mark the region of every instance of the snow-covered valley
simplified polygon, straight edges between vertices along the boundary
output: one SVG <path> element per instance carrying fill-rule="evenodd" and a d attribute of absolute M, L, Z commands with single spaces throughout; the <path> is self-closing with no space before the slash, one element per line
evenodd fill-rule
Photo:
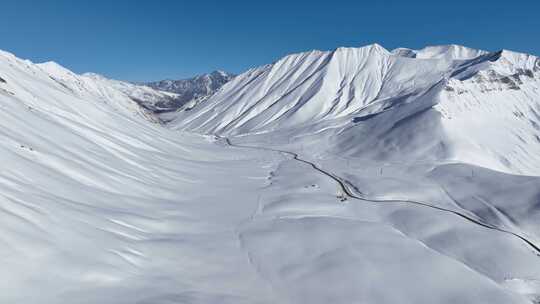
<path fill-rule="evenodd" d="M 360 48 L 340 48 L 329 52 L 315 51 L 290 55 L 273 63 L 247 71 L 231 79 L 214 93 L 162 114 L 161 104 L 172 105 L 179 95 L 92 74 L 77 75 L 55 63 L 35 64 L 0 51 L 0 228 L 0 303 L 434 303 L 539 303 L 540 290 L 540 58 L 508 51 L 488 52 L 454 45 L 389 51 L 376 44 Z"/>

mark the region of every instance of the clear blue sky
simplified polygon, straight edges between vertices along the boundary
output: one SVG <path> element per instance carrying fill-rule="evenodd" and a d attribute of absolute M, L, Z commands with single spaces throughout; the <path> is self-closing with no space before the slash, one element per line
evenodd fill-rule
<path fill-rule="evenodd" d="M 335 0 L 319 1 L 196 1 L 91 0 L 51 1 L 0 0 L 0 48 L 36 62 L 54 60 L 78 73 L 91 71 L 115 78 L 136 81 L 156 80 L 166 78 L 182 78 L 217 69 L 238 73 L 252 67 L 271 62 L 289 53 L 314 49 L 331 49 L 341 46 L 359 46 L 376 42 L 389 49 L 400 47 L 420 48 L 426 45 L 455 43 L 488 50 L 509 49 L 540 55 L 540 0 L 488 1 L 475 0 L 429 1 L 343 1 Z"/>

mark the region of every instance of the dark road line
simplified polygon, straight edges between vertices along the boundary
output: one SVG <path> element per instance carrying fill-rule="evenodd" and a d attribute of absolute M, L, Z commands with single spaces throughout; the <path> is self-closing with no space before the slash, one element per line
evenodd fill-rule
<path fill-rule="evenodd" d="M 300 158 L 298 154 L 293 152 L 265 147 L 249 146 L 234 144 L 227 137 L 215 136 L 218 138 L 224 140 L 227 145 L 233 147 L 268 151 L 285 154 L 292 157 L 292 159 L 310 166 L 318 172 L 330 178 L 338 184 L 344 194 L 349 198 L 371 203 L 391 203 L 410 204 L 418 206 L 430 208 L 444 212 L 450 213 L 485 228 L 508 234 L 518 238 L 532 248 L 539 257 L 540 255 L 540 248 L 531 241 L 524 237 L 518 234 L 508 230 L 506 230 L 484 222 L 457 211 L 437 206 L 424 202 L 405 199 L 372 199 L 360 196 L 361 195 L 355 193 L 355 190 L 351 190 L 351 188 L 355 189 L 356 187 L 349 182 L 334 174 L 318 167 L 317 165 L 307 160 Z"/>

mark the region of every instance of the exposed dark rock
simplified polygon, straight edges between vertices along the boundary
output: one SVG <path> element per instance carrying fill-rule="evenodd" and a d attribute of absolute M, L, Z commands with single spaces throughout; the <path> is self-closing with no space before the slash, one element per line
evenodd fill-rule
<path fill-rule="evenodd" d="M 156 103 L 156 106 L 162 109 L 169 109 L 173 111 L 181 107 L 185 104 L 193 100 L 198 100 L 206 98 L 213 94 L 226 83 L 232 79 L 235 75 L 221 71 L 215 71 L 208 74 L 203 74 L 192 78 L 179 80 L 164 80 L 155 82 L 145 83 L 145 85 L 158 90 L 170 92 L 180 95 L 176 98 Z"/>

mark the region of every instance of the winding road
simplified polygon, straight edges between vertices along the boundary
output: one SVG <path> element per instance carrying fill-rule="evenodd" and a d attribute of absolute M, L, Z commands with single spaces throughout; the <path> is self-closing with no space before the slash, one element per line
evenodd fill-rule
<path fill-rule="evenodd" d="M 421 207 L 431 208 L 443 212 L 449 213 L 460 217 L 475 224 L 492 230 L 511 235 L 521 240 L 534 250 L 538 257 L 540 254 L 540 247 L 525 237 L 516 233 L 481 221 L 461 212 L 437 206 L 424 202 L 405 199 L 376 199 L 364 197 L 357 193 L 358 192 L 357 188 L 348 181 L 326 170 L 307 160 L 300 158 L 298 154 L 294 152 L 270 148 L 264 147 L 233 144 L 229 138 L 216 135 L 215 136 L 219 139 L 223 140 L 227 145 L 233 147 L 269 151 L 284 154 L 289 156 L 294 160 L 308 165 L 316 171 L 326 176 L 336 182 L 344 195 L 348 198 L 370 203 L 390 203 L 409 204 Z"/>

